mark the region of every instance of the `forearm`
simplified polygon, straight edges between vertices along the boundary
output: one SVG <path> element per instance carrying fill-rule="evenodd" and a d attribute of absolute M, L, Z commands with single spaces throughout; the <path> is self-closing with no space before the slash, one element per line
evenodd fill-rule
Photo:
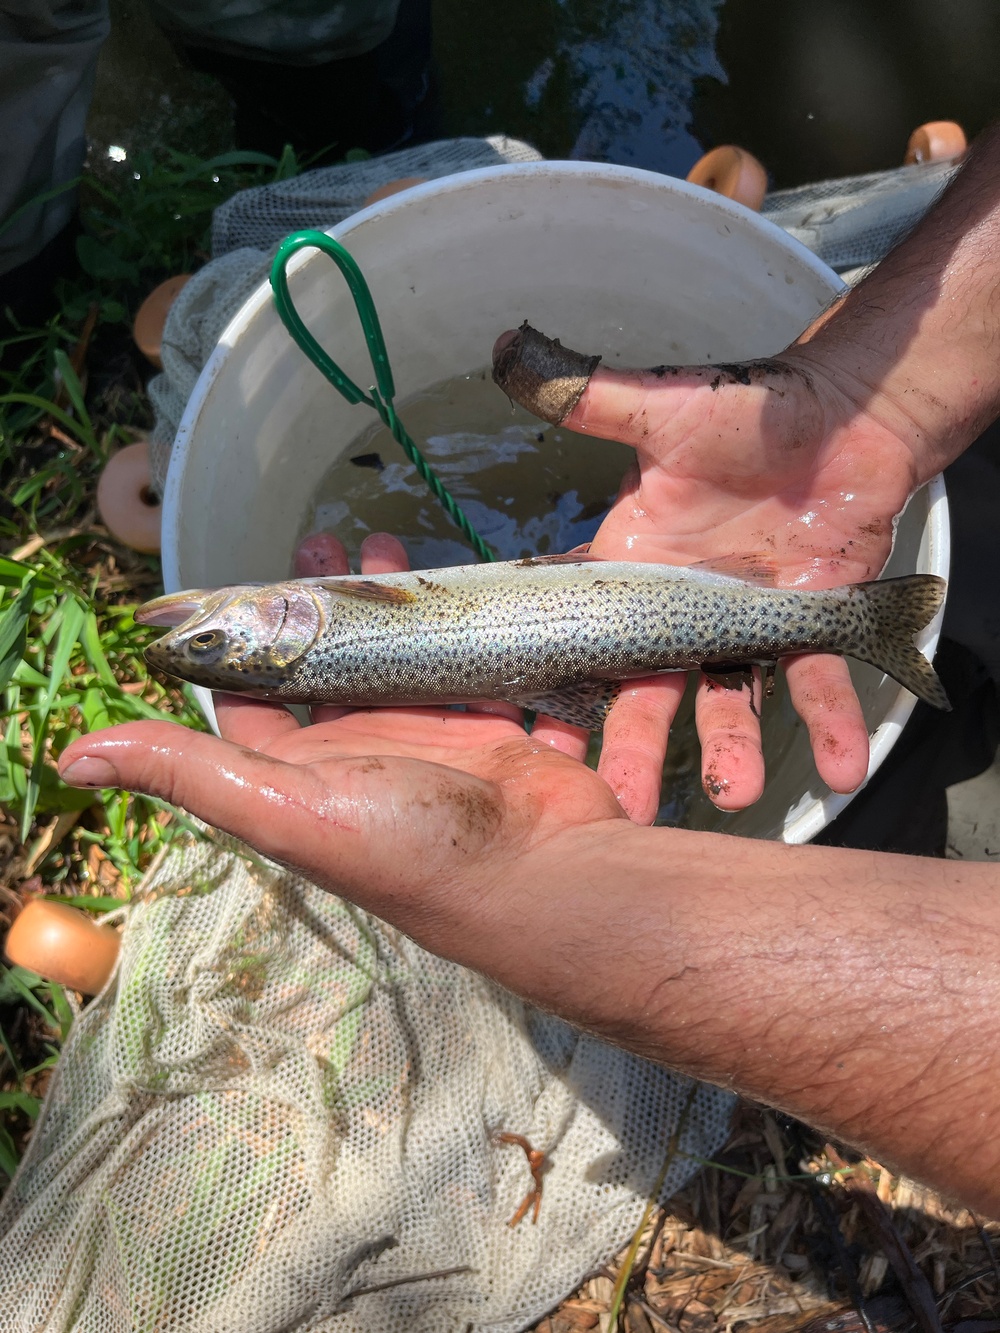
<path fill-rule="evenodd" d="M 496 948 L 497 933 L 483 968 L 540 1005 L 643 1055 L 776 1106 L 996 1216 L 1000 1211 L 1000 1041 L 995 1033 L 1000 987 L 1000 888 L 994 868 L 839 849 L 801 848 L 675 831 L 605 826 L 553 851 L 552 865 L 539 881 L 515 952 Z"/>
<path fill-rule="evenodd" d="M 924 481 L 956 458 L 1000 413 L 1000 128 L 998 124 L 979 136 L 959 174 L 924 220 L 828 317 L 810 330 L 795 350 L 805 362 L 830 375 L 842 391 L 912 446 L 919 480 Z"/>

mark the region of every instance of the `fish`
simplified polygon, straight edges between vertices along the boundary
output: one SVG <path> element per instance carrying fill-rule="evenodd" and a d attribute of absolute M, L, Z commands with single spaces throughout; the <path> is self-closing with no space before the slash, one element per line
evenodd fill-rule
<path fill-rule="evenodd" d="M 873 665 L 934 707 L 949 710 L 949 699 L 933 667 L 913 641 L 942 607 L 947 583 L 934 575 L 912 575 L 818 590 L 772 587 L 762 578 L 737 577 L 714 569 L 610 560 L 574 554 L 419 571 L 306 578 L 168 593 L 144 604 L 134 615 L 139 623 L 170 628 L 144 650 L 148 664 L 159 671 L 208 688 L 288 703 L 360 706 L 452 704 L 503 700 L 590 730 L 599 730 L 624 681 L 662 672 L 695 669 L 720 674 L 772 666 L 787 653 L 839 653 Z"/>

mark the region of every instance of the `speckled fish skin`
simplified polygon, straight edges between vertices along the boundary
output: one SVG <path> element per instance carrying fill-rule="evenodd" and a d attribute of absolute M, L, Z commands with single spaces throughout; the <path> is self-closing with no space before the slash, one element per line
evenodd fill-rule
<path fill-rule="evenodd" d="M 939 609 L 946 591 L 943 579 L 921 575 L 816 591 L 765 587 L 702 570 L 651 564 L 562 557 L 379 575 L 304 579 L 167 595 L 147 604 L 135 615 L 139 622 L 177 626 L 145 651 L 151 666 L 206 687 L 288 702 L 363 706 L 509 700 L 585 725 L 599 726 L 615 692 L 612 683 L 665 670 L 771 663 L 790 652 L 819 651 L 848 655 L 878 666 L 935 707 L 950 707 L 939 679 L 912 641 Z"/>

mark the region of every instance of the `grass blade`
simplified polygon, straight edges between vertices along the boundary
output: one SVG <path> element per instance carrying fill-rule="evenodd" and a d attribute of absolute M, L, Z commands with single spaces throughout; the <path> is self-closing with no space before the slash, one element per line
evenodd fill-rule
<path fill-rule="evenodd" d="M 34 574 L 29 574 L 25 579 L 18 593 L 0 621 L 0 689 L 6 689 L 23 656 L 26 646 L 28 620 L 34 604 L 35 591 Z"/>
<path fill-rule="evenodd" d="M 126 899 L 107 896 L 98 896 L 78 895 L 72 896 L 53 894 L 41 895 L 45 901 L 60 903 L 80 909 L 100 913 L 104 913 L 117 910 L 126 904 Z"/>
<path fill-rule="evenodd" d="M 72 434 L 84 445 L 97 449 L 96 441 L 88 420 L 86 428 L 71 415 L 60 408 L 51 400 L 35 394 L 25 393 L 0 393 L 0 404 L 20 404 L 35 407 L 58 422 L 68 432 Z"/>
<path fill-rule="evenodd" d="M 100 452 L 97 439 L 84 400 L 82 385 L 66 353 L 61 349 L 56 349 L 54 355 L 55 364 L 60 381 L 74 409 L 81 431 L 85 433 L 88 446 L 96 453 Z"/>
<path fill-rule="evenodd" d="M 19 1162 L 19 1158 L 12 1138 L 4 1128 L 0 1125 L 0 1168 L 9 1178 L 13 1178 Z"/>

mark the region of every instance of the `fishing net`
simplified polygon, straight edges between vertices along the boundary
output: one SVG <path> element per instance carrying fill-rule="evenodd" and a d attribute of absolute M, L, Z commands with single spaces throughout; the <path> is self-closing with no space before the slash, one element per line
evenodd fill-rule
<path fill-rule="evenodd" d="M 637 1224 L 678 1124 L 682 1133 L 661 1192 L 666 1198 L 719 1146 L 727 1131 L 731 1099 L 597 1041 L 527 1007 L 477 975 L 423 951 L 393 929 L 217 836 L 174 850 L 148 878 L 128 912 L 116 977 L 75 1021 L 23 1164 L 0 1210 L 0 1329 L 130 1333 L 178 1329 L 233 1333 L 331 1329 L 343 1333 L 442 1333 L 523 1328 L 613 1255 Z M 532 1185 L 525 1151 L 497 1135 L 517 1134 L 549 1156 L 537 1221 L 508 1225 Z"/>
<path fill-rule="evenodd" d="M 882 259 L 889 249 L 905 236 L 922 217 L 958 168 L 952 160 L 903 167 L 893 170 L 825 181 L 776 192 L 766 196 L 761 213 L 792 235 L 848 280 Z"/>
<path fill-rule="evenodd" d="M 669 1197 L 726 1136 L 733 1099 L 601 1043 L 527 1007 L 473 973 L 431 956 L 384 924 L 214 834 L 176 847 L 147 877 L 125 917 L 120 964 L 104 991 L 77 1016 L 18 1175 L 0 1206 L 0 1333 L 153 1333 L 277 1333 L 281 1330 L 335 1330 L 339 1333 L 495 1333 L 527 1327 L 621 1248 L 637 1224 L 649 1194 Z M 438 144 L 312 173 L 237 196 L 215 215 L 214 259 L 190 281 L 170 313 L 163 342 L 164 373 L 150 387 L 157 414 L 155 468 L 161 486 L 174 431 L 196 378 L 226 322 L 267 274 L 276 243 L 291 229 L 334 224 L 357 209 L 374 188 L 402 175 L 433 177 L 494 163 L 538 160 L 530 146 L 500 137 Z M 840 268 L 871 262 L 929 204 L 948 171 L 922 168 L 771 196 L 766 212 Z M 500 1135 L 518 1135 L 547 1160 L 539 1215 L 509 1226 L 533 1184 L 526 1151 Z"/>

